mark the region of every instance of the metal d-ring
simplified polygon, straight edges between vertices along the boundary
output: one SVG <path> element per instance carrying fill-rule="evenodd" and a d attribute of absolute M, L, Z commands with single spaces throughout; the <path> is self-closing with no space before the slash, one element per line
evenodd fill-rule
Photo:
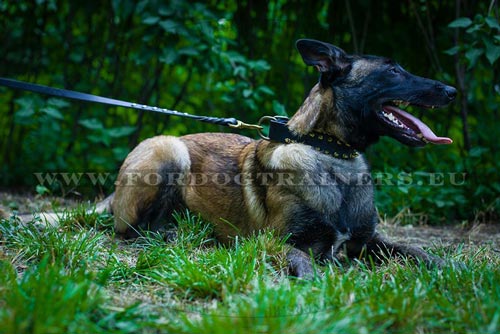
<path fill-rule="evenodd" d="M 260 137 L 265 140 L 270 140 L 269 136 L 266 136 L 263 131 L 263 126 L 261 125 L 265 122 L 276 121 L 276 117 L 272 116 L 264 116 L 259 119 L 258 124 L 260 127 L 260 129 L 257 129 L 257 131 Z"/>

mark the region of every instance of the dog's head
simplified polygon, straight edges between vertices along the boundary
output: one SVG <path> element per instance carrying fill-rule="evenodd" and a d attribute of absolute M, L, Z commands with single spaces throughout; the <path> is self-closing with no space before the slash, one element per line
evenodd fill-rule
<path fill-rule="evenodd" d="M 320 73 L 320 80 L 295 116 L 289 122 L 290 130 L 302 135 L 312 131 L 318 131 L 333 135 L 361 150 L 373 143 L 382 135 L 390 136 L 409 146 L 422 146 L 427 143 L 442 144 L 450 144 L 452 140 L 445 137 L 439 137 L 422 121 L 400 108 L 410 105 L 428 109 L 442 107 L 453 101 L 456 95 L 456 89 L 437 81 L 416 76 L 406 71 L 393 61 L 385 57 L 349 55 L 339 48 L 330 44 L 314 40 L 302 39 L 297 42 L 297 48 L 306 64 L 316 67 Z"/>

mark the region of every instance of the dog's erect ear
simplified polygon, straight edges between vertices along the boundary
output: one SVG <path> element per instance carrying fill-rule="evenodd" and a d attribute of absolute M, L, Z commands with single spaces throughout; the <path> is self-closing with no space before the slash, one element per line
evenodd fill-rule
<path fill-rule="evenodd" d="M 333 45 L 319 41 L 310 39 L 301 39 L 296 42 L 296 46 L 304 61 L 308 65 L 315 66 L 319 72 L 330 74 L 329 77 L 335 78 L 346 73 L 351 64 L 348 56 L 343 50 Z"/>

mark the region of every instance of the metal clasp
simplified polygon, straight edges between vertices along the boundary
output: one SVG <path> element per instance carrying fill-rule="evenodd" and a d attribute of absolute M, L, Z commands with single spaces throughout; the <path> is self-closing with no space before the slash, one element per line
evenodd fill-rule
<path fill-rule="evenodd" d="M 262 130 L 262 126 L 255 124 L 251 124 L 245 123 L 239 120 L 238 119 L 236 124 L 229 124 L 229 127 L 237 129 L 247 129 L 258 130 L 256 131 Z"/>
<path fill-rule="evenodd" d="M 261 138 L 265 140 L 270 140 L 269 136 L 267 135 L 263 132 L 264 128 L 263 124 L 267 122 L 282 120 L 288 120 L 288 118 L 287 117 L 279 116 L 264 116 L 259 119 L 259 120 L 257 124 L 251 124 L 245 123 L 239 120 L 238 119 L 236 124 L 229 124 L 229 127 L 237 129 L 247 129 L 256 130 Z"/>

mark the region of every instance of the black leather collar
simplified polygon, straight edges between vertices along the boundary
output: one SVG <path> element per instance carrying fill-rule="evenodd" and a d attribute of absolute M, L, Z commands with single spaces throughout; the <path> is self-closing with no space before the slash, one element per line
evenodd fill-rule
<path fill-rule="evenodd" d="M 284 117 L 275 117 L 270 120 L 269 135 L 269 140 L 287 144 L 296 143 L 304 144 L 313 147 L 317 151 L 335 158 L 350 160 L 359 156 L 359 152 L 346 143 L 344 143 L 337 138 L 316 132 L 312 132 L 306 135 L 300 136 L 294 135 L 288 128 L 286 124 L 288 122 L 288 118 Z"/>

